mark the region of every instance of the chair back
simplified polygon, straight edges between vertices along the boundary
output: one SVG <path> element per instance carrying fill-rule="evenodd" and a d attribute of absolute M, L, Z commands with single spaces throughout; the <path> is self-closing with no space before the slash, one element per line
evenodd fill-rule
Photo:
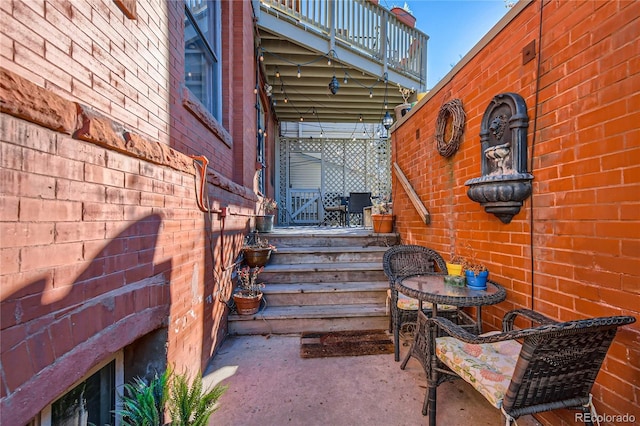
<path fill-rule="evenodd" d="M 371 196 L 371 192 L 351 192 L 349 195 L 349 199 L 348 203 L 347 208 L 348 213 L 353 214 L 362 214 L 364 207 L 372 206 Z"/>
<path fill-rule="evenodd" d="M 579 320 L 538 327 L 542 332 L 525 337 L 512 379 L 503 401 L 503 409 L 514 418 L 524 415 L 560 408 L 571 408 L 586 405 L 589 401 L 589 394 L 600 368 L 619 326 L 635 322 L 635 318 L 630 316 L 616 316 Z"/>
<path fill-rule="evenodd" d="M 401 277 L 412 275 L 428 273 L 447 273 L 446 263 L 442 256 L 434 250 L 423 246 L 415 245 L 398 245 L 392 247 L 385 252 L 383 256 L 383 269 L 391 284 L 395 280 Z"/>

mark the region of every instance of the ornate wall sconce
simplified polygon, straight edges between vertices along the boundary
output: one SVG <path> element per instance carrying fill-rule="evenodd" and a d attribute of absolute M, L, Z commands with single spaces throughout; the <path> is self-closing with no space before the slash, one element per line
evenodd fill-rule
<path fill-rule="evenodd" d="M 480 136 L 481 142 L 481 165 L 482 176 L 468 180 L 465 184 L 468 188 L 467 194 L 470 199 L 481 204 L 487 213 L 491 213 L 497 216 L 503 223 L 508 224 L 512 219 L 519 212 L 524 200 L 531 195 L 533 175 L 527 172 L 527 131 L 529 119 L 524 99 L 516 93 L 502 93 L 494 97 L 485 111 L 482 119 Z"/>

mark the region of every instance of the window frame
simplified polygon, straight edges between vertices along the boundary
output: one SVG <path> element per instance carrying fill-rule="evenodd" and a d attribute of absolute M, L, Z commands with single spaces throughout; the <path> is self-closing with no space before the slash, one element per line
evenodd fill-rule
<path fill-rule="evenodd" d="M 189 6 L 190 0 L 185 0 L 184 4 L 185 16 L 185 20 L 188 20 L 191 26 L 204 47 L 203 51 L 211 65 L 211 77 L 212 81 L 206 82 L 204 90 L 208 92 L 210 101 L 208 105 L 198 98 L 191 90 L 187 84 L 186 66 L 187 62 L 186 58 L 187 52 L 185 39 L 185 50 L 183 59 L 184 63 L 183 71 L 184 85 L 189 91 L 192 98 L 200 102 L 209 115 L 222 123 L 222 78 L 221 47 L 222 45 L 221 4 L 219 0 L 202 0 L 207 4 L 208 12 L 208 24 L 211 28 L 211 35 L 213 40 L 207 38 L 200 27 Z"/>

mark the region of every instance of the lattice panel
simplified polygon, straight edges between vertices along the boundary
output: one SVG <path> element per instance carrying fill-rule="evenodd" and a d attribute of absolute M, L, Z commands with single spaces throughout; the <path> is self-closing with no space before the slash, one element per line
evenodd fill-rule
<path fill-rule="evenodd" d="M 321 153 L 322 163 L 322 189 L 324 196 L 323 202 L 327 206 L 336 204 L 336 195 L 347 195 L 351 192 L 371 192 L 374 196 L 391 194 L 390 143 L 387 139 L 370 139 L 353 141 L 349 139 L 303 140 L 280 138 L 279 167 L 279 223 L 284 224 L 292 224 L 291 210 L 287 207 L 287 189 L 290 184 L 288 180 L 288 160 L 290 152 L 315 153 Z M 336 223 L 338 216 L 332 213 L 328 213 L 323 222 Z"/>
<path fill-rule="evenodd" d="M 366 170 L 366 145 L 362 143 L 345 144 L 345 166 L 344 170 L 345 174 L 344 178 L 345 184 L 345 192 L 362 192 L 368 189 L 367 185 Z"/>
<path fill-rule="evenodd" d="M 341 139 L 339 140 L 330 140 L 325 143 L 323 153 L 323 174 L 323 186 L 324 192 L 336 192 L 342 194 L 344 186 L 344 165 L 345 161 L 344 144 L 346 143 Z"/>

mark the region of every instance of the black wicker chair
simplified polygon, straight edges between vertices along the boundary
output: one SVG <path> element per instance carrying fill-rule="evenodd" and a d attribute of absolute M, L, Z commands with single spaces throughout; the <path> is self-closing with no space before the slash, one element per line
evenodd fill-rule
<path fill-rule="evenodd" d="M 590 391 L 618 327 L 636 322 L 632 316 L 616 316 L 561 322 L 556 322 L 542 315 L 527 309 L 509 311 L 503 318 L 503 331 L 476 336 L 445 318 L 428 318 L 425 314 L 418 315 L 418 326 L 416 339 L 410 353 L 420 361 L 427 374 L 427 391 L 423 407 L 423 415 L 429 414 L 429 425 L 436 426 L 436 389 L 440 383 L 455 377 L 461 377 L 467 381 L 505 415 L 507 426 L 521 416 L 562 408 L 574 408 L 582 411 L 585 424 L 592 425 L 592 419 L 597 418 L 591 399 Z M 536 327 L 518 330 L 513 327 L 514 321 L 519 315 L 540 325 Z M 408 356 L 401 367 L 405 367 Z"/>
<path fill-rule="evenodd" d="M 395 361 L 399 361 L 399 345 L 400 331 L 403 326 L 410 325 L 411 328 L 415 328 L 418 306 L 417 300 L 409 309 L 402 309 L 398 307 L 399 296 L 393 285 L 394 280 L 405 276 L 429 273 L 447 274 L 446 263 L 440 254 L 429 248 L 417 245 L 398 245 L 390 248 L 383 254 L 383 268 L 390 285 L 388 301 L 390 316 L 389 331 L 393 333 L 395 350 L 394 355 Z"/>

